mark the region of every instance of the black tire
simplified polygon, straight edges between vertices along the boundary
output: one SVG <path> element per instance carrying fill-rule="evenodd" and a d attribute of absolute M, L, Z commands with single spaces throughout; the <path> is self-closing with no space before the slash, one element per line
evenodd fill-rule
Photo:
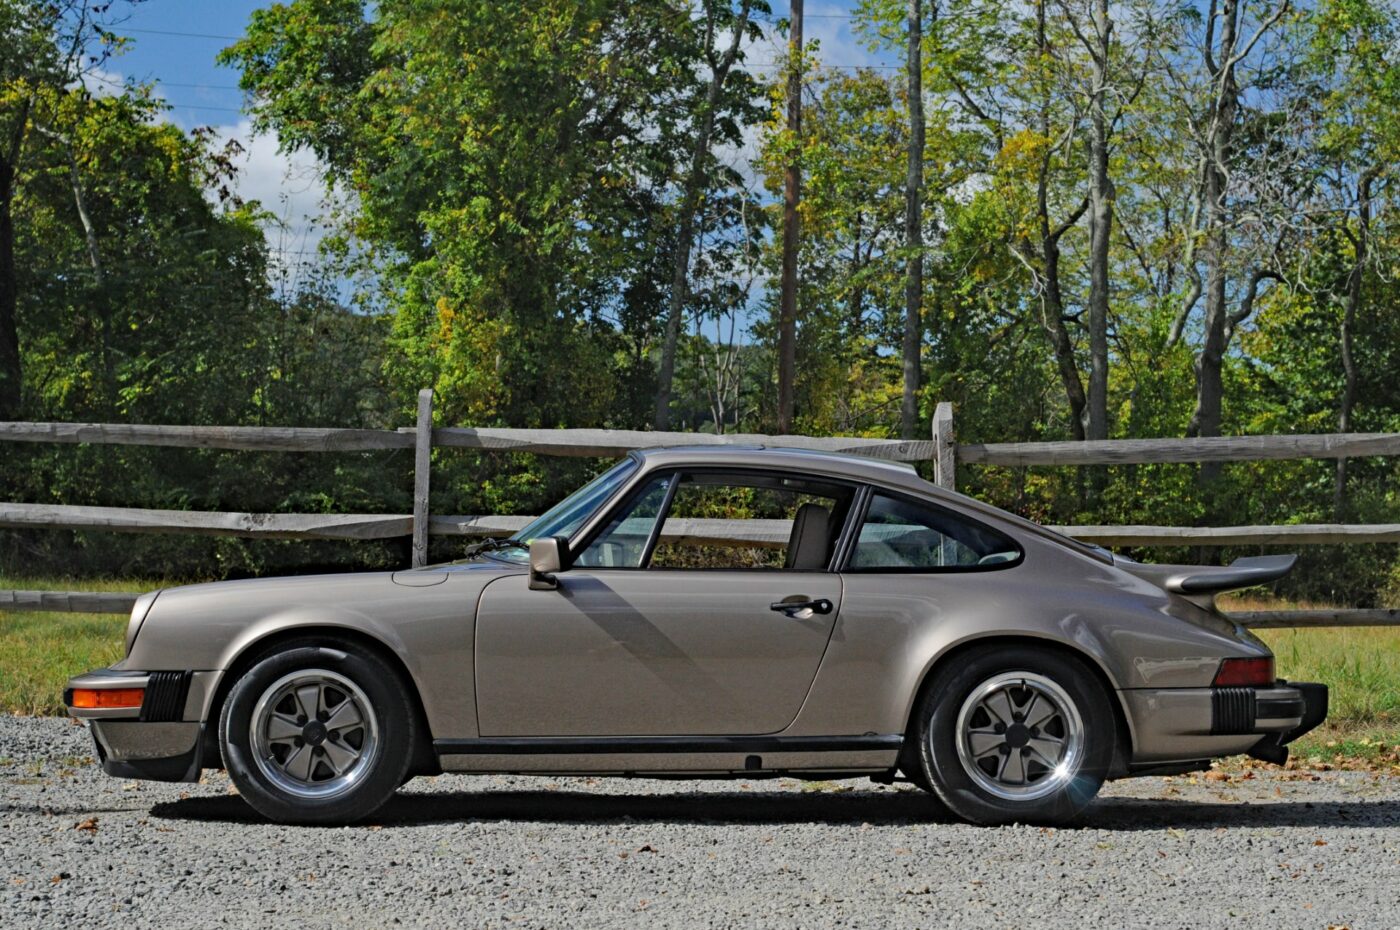
<path fill-rule="evenodd" d="M 977 649 L 936 670 L 915 711 L 909 739 L 914 740 L 920 777 L 910 777 L 917 785 L 925 783 L 954 814 L 970 822 L 984 824 L 1026 823 L 1061 824 L 1071 821 L 1097 796 L 1113 759 L 1117 729 L 1111 696 L 1082 659 L 1054 649 L 1017 646 Z M 1019 675 L 1033 676 L 1044 688 L 1058 688 L 1059 695 L 1044 693 L 1052 702 L 1066 696 L 1074 708 L 1049 720 L 1045 733 L 1025 727 L 1020 716 L 1014 719 L 1017 732 L 975 708 L 974 692 Z M 1061 777 L 1026 748 L 1012 747 L 1032 734 L 1060 740 L 1060 746 L 1078 745 L 1077 762 Z M 1001 726 L 1006 749 L 999 747 L 978 759 L 969 747 L 967 764 L 960 753 L 958 727 L 965 705 L 969 707 L 966 725 L 985 734 L 988 726 Z M 1001 783 L 1000 757 L 1014 754 L 1022 760 L 1020 773 L 1024 788 Z M 1008 709 L 1031 708 L 1035 692 L 1007 683 L 1001 689 L 1014 696 Z M 1006 797 L 993 793 L 985 784 L 1007 791 L 1047 792 L 1040 796 Z M 1065 728 L 1072 713 L 1077 713 L 1080 738 L 1074 741 Z M 981 782 L 969 772 L 969 765 L 983 769 Z M 1019 694 L 1027 703 L 1017 704 Z"/>
<path fill-rule="evenodd" d="M 367 818 L 388 801 L 407 778 L 419 737 L 417 719 L 406 682 L 383 658 L 356 643 L 329 639 L 286 643 L 258 657 L 234 684 L 225 701 L 219 723 L 219 738 L 226 769 L 243 798 L 263 816 L 283 824 L 348 824 Z M 261 701 L 266 706 L 283 689 L 312 681 L 323 681 L 322 705 L 338 709 L 337 695 L 358 715 L 362 701 L 368 707 L 358 728 L 326 733 L 324 727 L 292 744 L 279 737 L 277 745 L 267 744 L 265 736 L 255 736 L 254 715 Z M 305 781 L 287 773 L 291 755 L 304 749 L 315 754 Z M 355 754 L 350 777 L 341 777 L 333 770 L 330 755 L 338 749 L 341 758 Z M 301 710 L 301 697 L 293 695 L 269 709 Z M 331 791 L 323 796 L 306 796 L 306 792 Z M 261 758 L 253 743 L 263 739 Z M 333 712 L 321 712 L 320 719 L 333 716 Z"/>

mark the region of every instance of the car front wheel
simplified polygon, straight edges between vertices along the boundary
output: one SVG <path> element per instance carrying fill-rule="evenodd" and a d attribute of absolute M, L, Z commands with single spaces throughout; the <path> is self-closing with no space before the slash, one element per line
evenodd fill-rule
<path fill-rule="evenodd" d="M 1112 761 L 1116 726 L 1108 692 L 1080 659 L 1059 652 L 1026 647 L 979 650 L 937 671 L 921 702 L 912 731 L 919 736 L 919 763 L 930 788 L 955 814 L 975 823 L 1067 823 L 1096 797 Z"/>
<path fill-rule="evenodd" d="M 391 798 L 406 776 L 416 737 L 412 709 L 401 677 L 375 654 L 353 643 L 297 644 L 288 645 L 261 657 L 235 683 L 224 704 L 219 730 L 225 766 L 242 796 L 260 813 L 275 821 L 290 823 L 350 823 L 369 816 Z"/>

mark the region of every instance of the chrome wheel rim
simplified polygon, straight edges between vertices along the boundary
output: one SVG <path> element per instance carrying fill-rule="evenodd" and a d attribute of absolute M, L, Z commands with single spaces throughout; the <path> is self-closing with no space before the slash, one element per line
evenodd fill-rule
<path fill-rule="evenodd" d="M 261 773 L 278 788 L 294 797 L 310 799 L 332 797 L 351 789 L 365 777 L 377 757 L 380 745 L 377 717 L 365 693 L 347 677 L 326 669 L 308 669 L 289 674 L 270 685 L 259 698 L 252 715 L 252 744 L 254 759 Z"/>
<path fill-rule="evenodd" d="M 1059 790 L 1074 779 L 1082 763 L 1085 739 L 1083 723 L 1076 705 L 1062 687 L 1047 677 L 1029 672 L 1008 672 L 992 677 L 974 689 L 963 702 L 956 722 L 956 743 L 959 760 L 969 777 L 987 793 L 1005 800 L 1027 801 L 1043 798 Z"/>

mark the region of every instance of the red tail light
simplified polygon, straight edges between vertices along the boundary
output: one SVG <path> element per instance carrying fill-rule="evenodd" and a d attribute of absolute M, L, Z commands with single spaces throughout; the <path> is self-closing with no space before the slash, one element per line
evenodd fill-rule
<path fill-rule="evenodd" d="M 1257 658 L 1227 658 L 1222 661 L 1213 682 L 1214 686 L 1267 686 L 1275 683 L 1274 657 L 1259 657 Z"/>

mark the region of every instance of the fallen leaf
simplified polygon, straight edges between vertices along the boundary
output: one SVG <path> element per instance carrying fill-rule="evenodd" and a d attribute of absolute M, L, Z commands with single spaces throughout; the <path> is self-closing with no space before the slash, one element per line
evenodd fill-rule
<path fill-rule="evenodd" d="M 74 825 L 74 829 L 90 832 L 96 832 L 98 828 L 98 819 L 94 817 L 80 822 Z"/>

